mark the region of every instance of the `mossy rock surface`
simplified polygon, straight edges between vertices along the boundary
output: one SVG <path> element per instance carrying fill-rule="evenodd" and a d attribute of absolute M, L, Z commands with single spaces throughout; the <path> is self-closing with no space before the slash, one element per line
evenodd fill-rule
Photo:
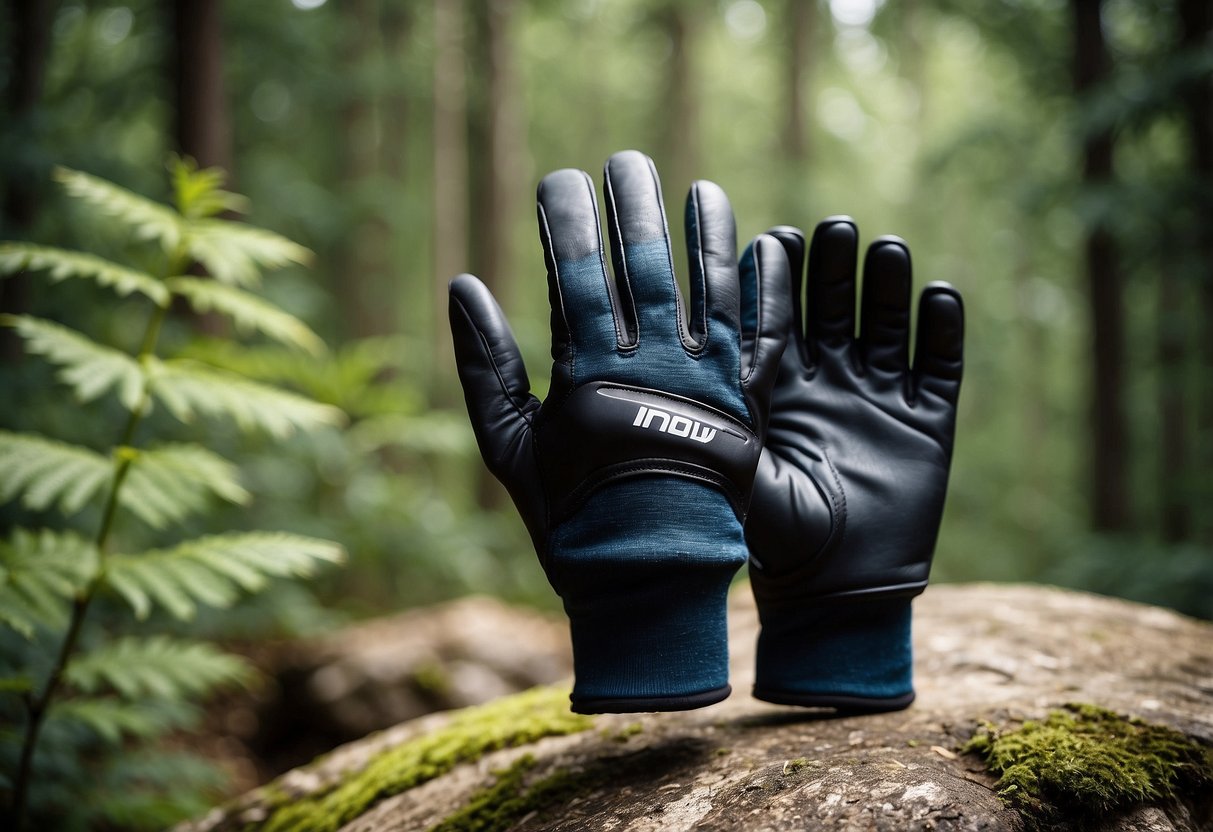
<path fill-rule="evenodd" d="M 351 744 L 188 825 L 181 832 L 296 830 L 488 832 L 551 830 L 842 830 L 1213 829 L 1213 787 L 1200 773 L 1204 752 L 1213 747 L 1213 626 L 1153 608 L 1095 596 L 1032 586 L 961 585 L 933 587 L 915 603 L 916 703 L 905 712 L 847 717 L 769 706 L 748 697 L 757 621 L 745 586 L 734 597 L 731 621 L 734 695 L 712 708 L 679 714 L 603 716 L 589 720 L 568 714 L 562 690 L 544 689 L 475 709 L 421 718 Z"/>

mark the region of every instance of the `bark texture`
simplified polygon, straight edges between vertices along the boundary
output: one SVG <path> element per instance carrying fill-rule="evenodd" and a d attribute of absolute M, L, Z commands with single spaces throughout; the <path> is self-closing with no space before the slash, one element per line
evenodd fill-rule
<path fill-rule="evenodd" d="M 1069 702 L 1087 702 L 1174 728 L 1203 743 L 1213 743 L 1213 626 L 1157 608 L 1045 587 L 977 584 L 933 587 L 914 603 L 917 701 L 909 710 L 885 715 L 843 717 L 760 704 L 748 695 L 757 619 L 747 588 L 735 592 L 731 614 L 734 695 L 714 707 L 686 713 L 596 717 L 591 729 L 490 753 L 371 805 L 341 830 L 425 830 L 458 813 L 526 754 L 534 758 L 525 779 L 534 783 L 559 772 L 573 772 L 575 791 L 504 826 L 446 828 L 508 828 L 514 830 L 797 830 L 823 828 L 851 830 L 1014 830 L 1024 828 L 1023 819 L 1000 800 L 978 757 L 956 753 L 982 720 L 1004 723 L 1038 717 Z M 439 714 L 408 722 L 349 745 L 179 830 L 264 829 L 275 804 L 302 802 L 355 778 L 377 754 L 442 730 L 460 717 Z M 1146 805 L 1082 826 L 1089 830 L 1200 830 L 1213 825 L 1213 794 L 1203 793 L 1162 805 Z"/>

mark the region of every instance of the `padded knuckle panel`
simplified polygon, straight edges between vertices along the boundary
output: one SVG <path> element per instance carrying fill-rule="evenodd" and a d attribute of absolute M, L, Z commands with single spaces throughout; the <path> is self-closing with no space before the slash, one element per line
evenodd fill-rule
<path fill-rule="evenodd" d="M 544 414 L 535 434 L 546 493 L 555 495 L 549 509 L 552 526 L 571 516 L 597 486 L 625 477 L 671 475 L 712 484 L 724 492 L 740 521 L 744 519 L 762 446 L 757 436 L 739 420 L 694 400 L 656 390 L 595 381 L 578 387 L 552 412 Z"/>

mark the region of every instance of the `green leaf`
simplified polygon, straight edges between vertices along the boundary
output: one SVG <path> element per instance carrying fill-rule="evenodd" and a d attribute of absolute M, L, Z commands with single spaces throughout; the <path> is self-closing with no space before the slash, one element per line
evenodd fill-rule
<path fill-rule="evenodd" d="M 78 512 L 109 482 L 114 470 L 111 460 L 90 449 L 33 435 L 0 431 L 0 471 L 5 472 L 0 479 L 0 504 L 19 497 L 22 505 L 30 510 L 41 511 L 56 505 L 65 514 L 70 516 Z"/>
<path fill-rule="evenodd" d="M 172 277 L 166 282 L 171 291 L 187 298 L 193 308 L 202 313 L 214 311 L 230 316 L 239 330 L 246 333 L 256 331 L 284 344 L 302 349 L 314 355 L 321 355 L 326 350 L 323 341 L 302 321 L 263 299 L 246 291 L 212 280 L 184 277 Z"/>
<path fill-rule="evenodd" d="M 144 701 L 136 703 L 126 702 L 113 697 L 83 697 L 56 701 L 50 708 L 49 718 L 78 722 L 91 729 L 103 739 L 116 744 L 126 737 L 148 738 L 160 735 L 172 729 L 189 727 L 198 721 L 199 710 L 193 705 L 177 700 Z"/>
<path fill-rule="evenodd" d="M 138 451 L 119 495 L 121 504 L 150 526 L 160 528 L 206 508 L 208 500 L 212 495 L 235 504 L 246 504 L 252 496 L 240 485 L 238 468 L 229 461 L 201 446 L 188 444 L 172 444 Z"/>
<path fill-rule="evenodd" d="M 45 271 L 52 281 L 57 282 L 73 278 L 91 279 L 123 296 L 136 292 L 143 294 L 161 307 L 169 302 L 170 294 L 166 287 L 150 275 L 89 254 L 22 243 L 2 243 L 0 247 L 0 273 L 14 273 L 22 270 Z"/>
<path fill-rule="evenodd" d="M 270 577 L 310 576 L 323 564 L 340 562 L 345 554 L 338 544 L 323 540 L 284 533 L 257 532 L 214 536 L 187 542 L 170 549 L 150 551 L 140 555 L 113 554 L 107 559 L 106 582 L 129 602 L 139 618 L 145 618 L 153 606 L 161 606 L 180 619 L 190 619 L 199 604 L 223 608 L 234 602 L 241 590 L 255 592 L 263 588 Z"/>
<path fill-rule="evenodd" d="M 83 402 L 90 401 L 116 389 L 121 402 L 129 409 L 134 409 L 139 403 L 143 390 L 143 374 L 137 361 L 128 355 L 115 349 L 101 345 L 73 330 L 47 320 L 28 316 L 0 315 L 0 325 L 14 328 L 26 340 L 28 352 L 45 356 L 48 361 L 61 367 L 57 377 L 72 387 L 78 399 Z"/>
<path fill-rule="evenodd" d="M 212 277 L 224 283 L 243 286 L 257 286 L 262 270 L 279 268 L 292 263 L 306 265 L 311 261 L 312 253 L 307 249 L 275 233 L 239 223 L 216 219 L 203 219 L 191 222 L 188 227 L 187 248 L 189 255 L 204 266 Z"/>
<path fill-rule="evenodd" d="M 0 622 L 28 638 L 32 636 L 37 626 L 56 627 L 66 620 L 67 603 L 91 578 L 97 567 L 97 552 L 92 543 L 73 533 L 42 530 L 36 532 L 17 528 L 9 540 L 0 541 Z"/>
<path fill-rule="evenodd" d="M 170 166 L 175 202 L 179 212 L 188 219 L 197 219 L 216 215 L 225 211 L 247 212 L 249 207 L 246 197 L 221 189 L 226 177 L 223 170 L 215 167 L 199 169 L 193 159 L 176 157 L 171 161 Z"/>
<path fill-rule="evenodd" d="M 197 415 L 232 417 L 245 432 L 260 428 L 279 438 L 285 438 L 297 430 L 305 431 L 326 425 L 340 425 L 345 417 L 337 408 L 312 401 L 301 396 L 251 381 L 198 363 L 181 360 L 163 362 L 149 361 L 152 393 L 179 419 L 188 423 Z"/>
<path fill-rule="evenodd" d="M 168 207 L 93 176 L 66 168 L 60 167 L 55 169 L 54 178 L 62 184 L 69 195 L 97 208 L 105 215 L 112 217 L 134 229 L 137 239 L 158 241 L 165 253 L 174 254 L 182 243 L 182 222 L 179 216 Z"/>
<path fill-rule="evenodd" d="M 215 688 L 250 682 L 255 675 L 252 666 L 242 658 L 226 653 L 208 643 L 179 641 L 165 636 L 155 636 L 148 638 L 129 637 L 117 640 L 72 659 L 65 672 L 66 678 L 79 691 L 91 695 L 110 688 L 126 699 L 151 698 L 180 699 L 207 694 Z"/>

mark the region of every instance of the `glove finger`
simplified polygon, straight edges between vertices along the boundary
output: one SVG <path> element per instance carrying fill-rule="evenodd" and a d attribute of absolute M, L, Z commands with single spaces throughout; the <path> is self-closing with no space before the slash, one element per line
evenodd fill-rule
<path fill-rule="evenodd" d="M 806 298 L 806 328 L 808 341 L 826 346 L 840 346 L 854 338 L 855 322 L 855 278 L 858 244 L 858 233 L 853 220 L 843 215 L 822 220 L 815 230 L 809 252 Z"/>
<path fill-rule="evenodd" d="M 752 412 L 760 432 L 764 431 L 769 413 L 770 393 L 775 381 L 791 324 L 791 309 L 787 301 L 790 291 L 789 264 L 784 248 L 775 237 L 760 235 L 751 243 L 742 259 L 742 385 L 747 394 Z M 753 322 L 753 330 L 747 329 L 747 322 Z"/>
<path fill-rule="evenodd" d="M 604 168 L 608 229 L 615 272 L 621 295 L 633 299 L 637 322 L 637 341 L 660 342 L 679 337 L 688 348 L 694 348 L 684 318 L 684 309 L 673 271 L 668 231 L 658 175 L 650 158 L 636 151 L 622 151 L 611 156 Z"/>
<path fill-rule="evenodd" d="M 803 364 L 809 360 L 805 348 L 803 302 L 805 255 L 805 238 L 802 229 L 790 226 L 775 226 L 765 233 L 778 239 L 783 247 L 789 263 L 790 308 L 789 341 L 784 353 L 783 362 L 798 361 Z"/>
<path fill-rule="evenodd" d="M 489 469 L 501 479 L 522 439 L 530 428 L 529 416 L 540 404 L 530 392 L 529 381 L 522 357 L 504 314 L 488 289 L 475 276 L 464 274 L 452 279 L 449 288 L 449 315 L 457 367 L 472 425 L 482 454 Z"/>
<path fill-rule="evenodd" d="M 693 184 L 687 198 L 686 209 L 687 249 L 691 273 L 689 282 L 691 295 L 689 333 L 701 348 L 708 335 L 737 342 L 740 331 L 740 302 L 735 220 L 728 198 L 722 189 L 712 182 L 702 181 Z"/>
<path fill-rule="evenodd" d="M 932 393 L 954 406 L 958 398 L 963 368 L 964 315 L 961 294 L 954 288 L 945 282 L 932 282 L 925 287 L 920 298 L 913 371 L 916 390 L 920 393 Z"/>
<path fill-rule="evenodd" d="M 889 236 L 875 240 L 869 248 L 865 260 L 862 296 L 860 344 L 866 363 L 870 368 L 890 373 L 906 373 L 909 367 L 909 344 L 911 285 L 911 261 L 909 248 L 901 238 Z"/>
<path fill-rule="evenodd" d="M 555 361 L 570 361 L 570 348 L 589 350 L 597 354 L 611 351 L 627 341 L 614 288 L 606 275 L 597 202 L 592 180 L 583 170 L 563 169 L 546 175 L 537 188 L 537 214 L 547 273 L 551 309 L 552 355 Z"/>

